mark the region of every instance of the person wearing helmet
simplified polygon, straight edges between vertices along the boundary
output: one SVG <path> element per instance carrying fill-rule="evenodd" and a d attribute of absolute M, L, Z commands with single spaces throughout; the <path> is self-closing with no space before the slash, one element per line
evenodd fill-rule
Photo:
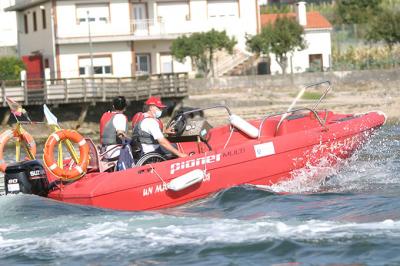
<path fill-rule="evenodd" d="M 123 140 L 127 137 L 128 127 L 128 122 L 127 117 L 123 114 L 127 106 L 125 96 L 119 96 L 113 99 L 113 110 L 105 112 L 102 116 L 100 120 L 100 141 L 102 145 L 102 150 L 107 151 L 112 149 L 116 151 L 108 155 L 108 157 L 115 157 L 119 155 L 119 151 L 116 149 L 114 149 L 115 145 L 123 143 Z"/>
<path fill-rule="evenodd" d="M 172 145 L 164 136 L 163 131 L 162 125 L 159 120 L 160 116 L 161 118 L 162 111 L 166 106 L 161 102 L 160 98 L 152 96 L 145 102 L 144 111 L 140 120 L 134 128 L 134 134 L 136 133 L 139 138 L 143 154 L 156 151 L 157 152 L 164 155 L 169 152 L 173 154 L 178 157 L 186 157 L 187 155 L 181 152 Z M 166 129 L 164 133 L 170 134 L 173 133 L 170 129 Z"/>

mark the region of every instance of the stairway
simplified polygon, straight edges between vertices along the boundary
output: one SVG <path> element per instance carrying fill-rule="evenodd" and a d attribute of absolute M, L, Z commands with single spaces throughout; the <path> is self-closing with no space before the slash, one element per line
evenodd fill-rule
<path fill-rule="evenodd" d="M 242 51 L 239 49 L 234 49 L 233 53 L 232 55 L 225 53 L 217 53 L 216 55 L 215 72 L 217 76 L 220 76 L 229 75 L 230 72 L 238 66 L 243 64 L 253 57 L 253 55 L 247 52 Z"/>
<path fill-rule="evenodd" d="M 258 60 L 258 57 L 255 55 L 251 55 L 253 56 L 250 56 L 243 61 L 232 68 L 232 69 L 225 73 L 226 76 L 230 76 L 249 75 L 253 75 L 257 74 L 257 70 L 255 64 Z"/>

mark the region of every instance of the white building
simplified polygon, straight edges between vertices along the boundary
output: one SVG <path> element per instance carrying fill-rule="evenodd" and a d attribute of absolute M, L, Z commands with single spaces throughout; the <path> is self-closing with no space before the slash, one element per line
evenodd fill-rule
<path fill-rule="evenodd" d="M 327 19 L 318 12 L 306 12 L 306 6 L 304 1 L 297 3 L 296 13 L 289 13 L 283 15 L 296 18 L 300 25 L 304 26 L 304 38 L 307 45 L 306 49 L 300 51 L 296 51 L 288 55 L 288 62 L 287 73 L 297 73 L 306 71 L 310 69 L 317 70 L 324 70 L 329 68 L 331 64 L 331 36 L 332 26 Z M 261 25 L 264 26 L 275 21 L 278 17 L 284 14 L 263 14 L 261 17 Z M 271 63 L 270 67 L 271 73 L 282 73 L 281 67 L 279 65 L 276 61 L 274 55 L 271 55 Z"/>
<path fill-rule="evenodd" d="M 0 0 L 0 49 L 4 49 L 5 50 L 8 48 L 15 49 L 17 45 L 17 29 L 16 16 L 15 12 L 5 12 L 4 9 L 9 6 L 14 4 L 15 0 Z"/>
<path fill-rule="evenodd" d="M 259 16 L 257 0 L 136 0 L 17 0 L 15 5 L 6 9 L 10 11 L 17 11 L 20 53 L 21 56 L 31 56 L 32 60 L 41 60 L 39 69 L 50 68 L 53 77 L 64 78 L 89 76 L 92 64 L 95 76 L 115 76 L 120 77 L 146 73 L 153 74 L 175 72 L 192 72 L 192 65 L 189 59 L 183 64 L 173 60 L 170 51 L 172 41 L 183 34 L 206 31 L 213 29 L 220 30 L 226 30 L 228 34 L 235 37 L 238 42 L 237 49 L 245 52 L 245 34 L 255 35 L 259 28 Z"/>

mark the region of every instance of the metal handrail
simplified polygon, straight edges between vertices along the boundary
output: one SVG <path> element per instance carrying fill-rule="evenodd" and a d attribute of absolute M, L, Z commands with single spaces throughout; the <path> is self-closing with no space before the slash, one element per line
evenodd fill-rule
<path fill-rule="evenodd" d="M 226 109 L 229 115 L 232 115 L 232 113 L 228 106 L 222 105 L 217 105 L 215 106 L 209 107 L 196 109 L 184 112 L 179 115 L 186 115 L 188 114 L 197 112 L 202 111 L 213 109 L 222 108 Z"/>
<path fill-rule="evenodd" d="M 322 101 L 326 96 L 331 89 L 332 88 L 331 83 L 331 82 L 327 80 L 325 81 L 320 82 L 312 84 L 311 84 L 305 87 L 306 91 L 309 88 L 318 86 L 319 85 L 326 83 L 328 84 L 328 86 L 325 90 L 323 94 L 315 105 L 312 109 L 315 110 Z"/>
<path fill-rule="evenodd" d="M 328 86 L 315 105 L 312 109 L 312 110 L 316 110 L 316 109 L 318 106 L 326 96 L 331 89 L 331 82 L 327 80 L 325 81 L 323 81 L 315 83 L 310 84 L 301 89 L 297 96 L 291 104 L 287 111 L 282 116 L 276 128 L 275 133 L 278 132 L 279 128 L 283 121 L 288 115 L 289 114 L 293 112 L 293 107 L 296 105 L 297 101 L 303 94 L 306 90 L 312 87 L 315 87 L 319 85 L 327 83 L 329 85 Z"/>
<path fill-rule="evenodd" d="M 258 139 L 260 139 L 263 127 L 264 124 L 267 119 L 273 117 L 290 113 L 292 113 L 300 111 L 308 111 L 312 112 L 322 127 L 326 127 L 325 124 L 326 124 L 327 116 L 325 117 L 324 121 L 322 121 L 315 109 L 305 107 L 303 108 L 295 109 L 293 110 L 274 114 L 263 117 L 263 118 L 258 130 L 259 130 Z M 278 128 L 277 126 L 275 133 L 277 132 Z"/>

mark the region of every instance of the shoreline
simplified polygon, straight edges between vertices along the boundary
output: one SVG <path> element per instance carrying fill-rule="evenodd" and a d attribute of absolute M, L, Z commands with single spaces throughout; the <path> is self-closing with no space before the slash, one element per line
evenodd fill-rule
<path fill-rule="evenodd" d="M 191 93 L 189 97 L 183 100 L 182 106 L 200 108 L 219 105 L 226 105 L 230 108 L 232 112 L 246 119 L 256 119 L 271 114 L 285 111 L 290 105 L 292 101 L 297 94 L 299 86 L 297 87 L 272 87 L 267 89 L 263 88 L 219 89 L 208 89 L 202 92 Z M 339 88 L 334 87 L 325 100 L 319 105 L 319 109 L 326 109 L 341 113 L 361 113 L 379 110 L 384 112 L 388 116 L 387 124 L 397 124 L 400 120 L 400 90 L 391 82 L 390 87 L 380 82 L 375 84 L 369 83 L 358 84 L 356 87 L 349 85 L 343 85 Z M 99 123 L 93 122 L 85 122 L 76 130 L 84 136 L 92 137 L 97 143 L 99 138 Z M 206 118 L 215 126 L 228 122 L 226 112 L 220 109 L 205 111 Z M 62 128 L 75 129 L 78 124 L 76 121 L 63 121 L 60 117 L 60 124 Z M 315 104 L 315 100 L 300 99 L 295 107 L 309 107 Z M 36 138 L 45 140 L 49 134 L 48 129 L 46 132 L 38 130 L 40 132 Z M 167 116 L 162 119 L 165 124 L 170 120 Z M 129 122 L 132 118 L 128 117 Z"/>

